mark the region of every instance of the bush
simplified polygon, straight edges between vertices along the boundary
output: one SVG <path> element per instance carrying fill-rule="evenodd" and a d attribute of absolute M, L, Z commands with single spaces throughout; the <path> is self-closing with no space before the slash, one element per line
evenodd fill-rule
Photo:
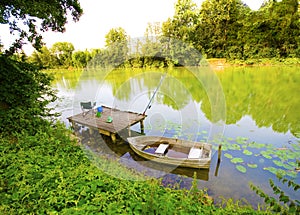
<path fill-rule="evenodd" d="M 39 125 L 48 124 L 44 117 L 51 117 L 50 110 L 47 106 L 48 104 L 56 99 L 55 94 L 50 85 L 52 80 L 50 76 L 39 71 L 32 65 L 24 62 L 20 62 L 0 53 L 0 62 L 1 66 L 0 71 L 0 115 L 0 132 L 12 133 L 16 133 L 20 132 L 24 129 L 28 131 L 35 132 Z"/>

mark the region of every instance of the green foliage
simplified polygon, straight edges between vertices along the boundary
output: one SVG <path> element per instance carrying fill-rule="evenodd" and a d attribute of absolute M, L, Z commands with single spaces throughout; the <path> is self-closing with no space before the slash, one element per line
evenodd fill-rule
<path fill-rule="evenodd" d="M 56 66 L 61 67 L 68 68 L 72 66 L 72 54 L 74 50 L 74 47 L 72 43 L 66 42 L 56 42 L 58 43 L 54 43 L 51 49 L 51 53 L 56 57 L 58 65 Z"/>
<path fill-rule="evenodd" d="M 244 166 L 240 165 L 236 165 L 236 169 L 242 173 L 246 173 L 247 170 Z"/>
<path fill-rule="evenodd" d="M 116 67 L 123 63 L 127 58 L 128 50 L 128 37 L 124 29 L 119 27 L 120 28 L 114 28 L 109 31 L 105 36 L 106 40 L 105 44 L 107 49 L 106 50 L 108 64 L 114 67 Z"/>
<path fill-rule="evenodd" d="M 36 66 L 41 69 L 50 69 L 54 68 L 58 66 L 58 59 L 52 51 L 50 48 L 50 50 L 45 46 L 44 46 L 38 51 L 34 51 L 27 61 L 30 63 L 34 64 Z"/>
<path fill-rule="evenodd" d="M 24 132 L 12 139 L 3 135 L 0 139 L 0 210 L 0 214 L 101 214 L 225 214 L 238 214 L 243 213 L 260 214 L 249 207 L 238 207 L 233 203 L 228 203 L 227 207 L 217 208 L 207 196 L 206 192 L 198 189 L 196 179 L 191 190 L 176 190 L 162 187 L 157 180 L 144 178 L 138 174 L 130 171 L 123 167 L 116 161 L 110 160 L 106 157 L 93 157 L 85 152 L 75 141 L 70 139 L 70 133 L 60 124 L 42 127 L 34 136 Z M 108 175 L 99 168 L 98 164 L 114 169 L 121 175 L 132 177 L 122 180 Z"/>
<path fill-rule="evenodd" d="M 72 54 L 72 58 L 73 66 L 77 68 L 85 68 L 90 60 L 91 58 L 91 53 L 87 51 L 77 51 Z"/>
<path fill-rule="evenodd" d="M 274 181 L 270 178 L 269 182 L 274 194 L 278 196 L 278 199 L 277 199 L 266 194 L 258 187 L 250 183 L 250 187 L 255 193 L 265 200 L 263 201 L 268 205 L 269 205 L 271 211 L 274 212 L 282 214 L 299 214 L 300 212 L 300 201 L 298 200 L 293 200 L 282 191 L 280 187 L 276 185 Z M 285 184 L 296 192 L 300 189 L 300 185 L 293 181 L 283 177 L 281 175 L 277 175 L 277 177 L 282 184 L 283 185 Z"/>
<path fill-rule="evenodd" d="M 231 161 L 233 164 L 242 163 L 243 161 L 243 159 L 241 158 L 236 157 L 236 158 L 231 159 Z"/>
<path fill-rule="evenodd" d="M 146 29 L 145 36 L 142 40 L 130 40 L 123 28 L 113 28 L 105 35 L 106 47 L 97 51 L 97 55 L 90 52 L 78 52 L 73 55 L 61 55 L 61 51 L 53 51 L 49 54 L 55 58 L 47 56 L 46 50 L 32 56 L 36 64 L 44 68 L 62 67 L 67 68 L 73 66 L 79 68 L 90 66 L 98 67 L 145 68 L 155 68 L 179 66 L 205 66 L 210 65 L 205 58 L 226 58 L 229 62 L 240 65 L 250 65 L 257 64 L 261 65 L 280 64 L 286 65 L 299 64 L 300 52 L 300 25 L 298 20 L 300 19 L 299 4 L 296 0 L 285 0 L 278 2 L 271 1 L 266 3 L 257 11 L 253 11 L 240 0 L 205 0 L 199 9 L 192 0 L 178 0 L 175 5 L 175 12 L 173 16 L 161 24 L 157 23 L 149 24 Z M 202 58 L 201 54 L 207 57 Z"/>
<path fill-rule="evenodd" d="M 25 129 L 29 132 L 35 132 L 38 126 L 49 123 L 45 119 L 45 117 L 50 117 L 54 115 L 49 112 L 52 110 L 47 107 L 48 104 L 56 99 L 55 93 L 50 86 L 52 80 L 50 76 L 37 70 L 32 65 L 11 59 L 4 55 L 0 55 L 0 62 L 1 66 L 0 71 L 0 86 L 1 84 L 0 93 L 0 132 L 17 133 Z"/>
<path fill-rule="evenodd" d="M 10 29 L 13 33 L 17 32 L 18 37 L 10 49 L 10 53 L 14 53 L 16 50 L 21 48 L 23 44 L 27 41 L 33 44 L 34 48 L 40 48 L 42 44 L 42 39 L 41 32 L 47 31 L 49 28 L 53 31 L 64 32 L 65 28 L 64 26 L 67 22 L 67 16 L 69 12 L 74 21 L 78 21 L 80 17 L 83 12 L 81 8 L 78 0 L 68 1 L 70 0 L 54 0 L 50 2 L 46 0 L 34 1 L 18 0 L 16 1 L 1 1 L 0 6 L 0 24 L 9 24 Z"/>
<path fill-rule="evenodd" d="M 219 140 L 218 144 L 222 144 L 222 151 L 225 151 L 224 157 L 230 160 L 231 163 L 235 164 L 236 169 L 244 174 L 247 170 L 247 167 L 252 169 L 257 168 L 261 165 L 259 159 L 253 159 L 253 156 L 260 157 L 264 159 L 272 159 L 274 166 L 265 166 L 261 168 L 275 175 L 288 176 L 292 178 L 297 178 L 297 170 L 299 169 L 300 165 L 297 161 L 300 151 L 299 143 L 292 143 L 289 147 L 283 148 L 279 148 L 275 147 L 271 144 L 262 144 L 254 142 L 248 142 L 247 138 L 237 137 L 236 139 L 228 138 L 224 138 L 223 140 Z M 234 155 L 226 151 L 235 151 Z M 257 153 L 259 154 L 254 154 L 254 149 Z M 244 158 L 238 157 L 244 155 Z M 256 164 L 255 160 L 258 162 Z"/>
<path fill-rule="evenodd" d="M 174 16 L 163 23 L 162 31 L 164 36 L 179 39 L 194 46 L 199 51 L 206 54 L 210 58 L 221 58 L 247 60 L 265 58 L 275 58 L 279 61 L 282 58 L 300 58 L 299 52 L 300 42 L 299 37 L 300 33 L 299 20 L 300 14 L 298 0 L 268 1 L 257 11 L 253 11 L 240 0 L 208 0 L 204 1 L 198 10 L 192 1 L 188 1 L 178 0 L 175 7 L 175 12 Z"/>

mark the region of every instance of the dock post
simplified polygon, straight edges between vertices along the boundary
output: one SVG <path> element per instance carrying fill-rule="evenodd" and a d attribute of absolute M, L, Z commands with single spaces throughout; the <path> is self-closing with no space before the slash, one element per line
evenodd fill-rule
<path fill-rule="evenodd" d="M 75 124 L 74 126 L 75 123 L 70 119 L 68 119 L 69 122 L 71 126 L 70 126 L 73 131 L 75 130 Z"/>
<path fill-rule="evenodd" d="M 116 143 L 116 134 L 112 133 L 110 134 L 112 135 L 110 135 L 113 143 Z"/>
<path fill-rule="evenodd" d="M 215 175 L 217 178 L 218 174 L 218 173 L 221 161 L 221 151 L 222 145 L 220 144 L 218 148 L 218 158 L 217 165 L 215 171 Z"/>
<path fill-rule="evenodd" d="M 144 134 L 144 121 L 142 120 L 141 119 L 140 124 L 141 133 Z"/>
<path fill-rule="evenodd" d="M 221 151 L 222 145 L 220 144 L 218 148 L 218 164 L 221 160 Z"/>
<path fill-rule="evenodd" d="M 127 130 L 128 128 L 128 136 L 131 137 L 131 133 L 130 126 L 128 126 Z"/>

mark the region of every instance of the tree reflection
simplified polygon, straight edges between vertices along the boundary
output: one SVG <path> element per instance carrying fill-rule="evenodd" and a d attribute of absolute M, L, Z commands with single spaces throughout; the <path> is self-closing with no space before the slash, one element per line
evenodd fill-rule
<path fill-rule="evenodd" d="M 126 69 L 118 69 L 111 71 L 71 71 L 56 73 L 55 78 L 55 85 L 58 84 L 68 89 L 75 88 L 79 81 L 86 80 L 97 80 L 110 86 L 114 97 L 121 101 L 131 101 L 138 93 L 145 92 L 150 99 L 164 73 L 168 73 L 159 90 L 158 94 L 155 98 L 155 103 L 166 105 L 175 110 L 181 110 L 191 101 L 201 104 L 200 109 L 211 122 L 216 122 L 221 119 L 225 113 L 219 113 L 218 106 L 211 105 L 219 102 L 214 100 L 219 98 L 220 90 L 224 93 L 226 102 L 226 124 L 235 124 L 245 116 L 251 116 L 258 127 L 271 127 L 275 131 L 283 133 L 290 131 L 295 135 L 300 132 L 300 116 L 299 112 L 300 106 L 300 74 L 297 67 L 229 67 L 221 71 L 216 72 L 217 76 L 213 76 L 202 68 L 192 72 L 188 69 L 184 68 L 162 69 Z M 216 77 L 220 80 L 222 89 L 216 89 Z"/>

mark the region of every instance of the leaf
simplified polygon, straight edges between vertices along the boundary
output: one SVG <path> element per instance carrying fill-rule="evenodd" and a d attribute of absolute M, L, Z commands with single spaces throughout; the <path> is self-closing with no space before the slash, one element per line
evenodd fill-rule
<path fill-rule="evenodd" d="M 230 154 L 226 153 L 223 155 L 227 158 L 232 159 L 234 157 Z"/>
<path fill-rule="evenodd" d="M 261 153 L 262 156 L 268 159 L 272 159 L 272 155 L 271 157 L 267 152 L 263 151 Z"/>
<path fill-rule="evenodd" d="M 267 167 L 263 168 L 263 169 L 268 171 L 274 174 L 275 174 L 277 173 L 277 169 L 273 167 Z"/>
<path fill-rule="evenodd" d="M 266 147 L 265 146 L 265 144 L 255 143 L 257 142 L 253 142 L 249 144 L 249 147 L 252 148 L 257 148 L 258 149 Z"/>
<path fill-rule="evenodd" d="M 273 163 L 280 167 L 283 167 L 284 165 L 281 161 L 275 160 L 273 160 Z"/>
<path fill-rule="evenodd" d="M 245 167 L 240 165 L 236 165 L 236 169 L 241 172 L 243 173 L 247 173 L 245 172 L 247 171 Z"/>
<path fill-rule="evenodd" d="M 274 174 L 279 177 L 282 177 L 286 175 L 287 173 L 285 170 L 276 168 L 274 167 L 267 167 L 263 168 L 263 169 L 268 171 Z"/>
<path fill-rule="evenodd" d="M 283 167 L 288 170 L 292 170 L 291 171 L 295 169 L 296 168 L 287 164 L 283 164 Z"/>
<path fill-rule="evenodd" d="M 297 172 L 293 171 L 287 171 L 286 174 L 291 177 L 294 178 L 298 177 L 297 176 Z"/>
<path fill-rule="evenodd" d="M 248 163 L 247 166 L 251 168 L 257 168 L 259 166 L 256 164 L 252 164 Z"/>
<path fill-rule="evenodd" d="M 224 145 L 222 145 L 222 151 L 228 151 L 228 147 Z"/>
<path fill-rule="evenodd" d="M 243 155 L 244 154 L 249 156 L 253 154 L 252 152 L 246 149 L 243 151 Z"/>
<path fill-rule="evenodd" d="M 245 161 L 241 158 L 235 158 L 231 159 L 231 162 L 235 164 L 239 163 L 243 163 L 241 162 Z"/>
<path fill-rule="evenodd" d="M 289 197 L 282 194 L 281 196 L 280 194 L 279 200 L 285 203 L 286 203 L 290 200 Z"/>
<path fill-rule="evenodd" d="M 234 150 L 241 150 L 241 146 L 237 144 L 230 144 L 228 147 L 229 149 Z"/>

